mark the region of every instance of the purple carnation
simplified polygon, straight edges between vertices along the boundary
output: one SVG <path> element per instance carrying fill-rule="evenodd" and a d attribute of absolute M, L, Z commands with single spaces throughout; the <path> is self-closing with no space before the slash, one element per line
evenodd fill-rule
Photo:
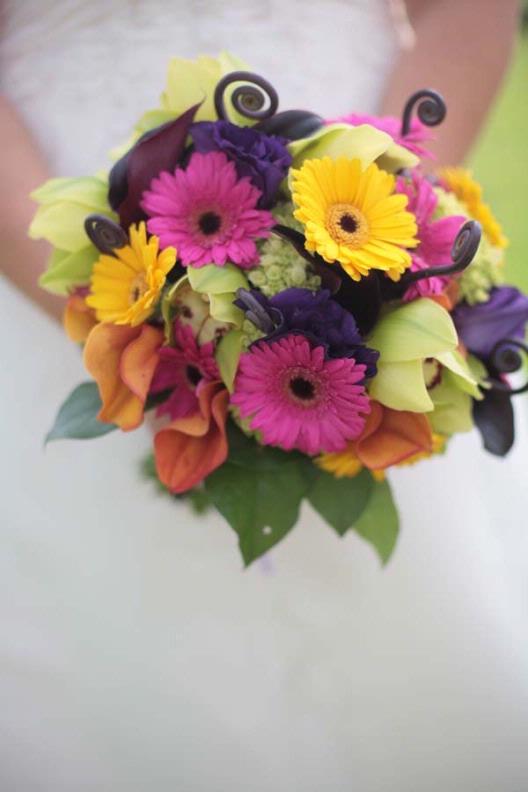
<path fill-rule="evenodd" d="M 300 288 L 289 288 L 269 298 L 256 291 L 251 291 L 250 296 L 256 299 L 268 317 L 273 329 L 266 330 L 265 340 L 274 341 L 292 333 L 302 334 L 315 346 L 324 346 L 327 358 L 353 358 L 359 363 L 366 364 L 366 378 L 374 377 L 377 370 L 376 365 L 379 354 L 376 350 L 366 347 L 358 330 L 354 317 L 340 305 L 332 299 L 329 290 L 312 291 Z M 238 305 L 244 309 L 249 307 L 247 299 L 242 293 L 237 301 Z M 265 322 L 260 325 L 264 330 Z"/>
<path fill-rule="evenodd" d="M 503 339 L 512 338 L 524 339 L 528 316 L 528 298 L 514 287 L 506 286 L 493 289 L 487 302 L 471 306 L 466 303 L 459 304 L 453 312 L 453 319 L 459 335 L 461 339 L 470 352 L 485 359 L 490 356 L 496 344 Z"/>
<path fill-rule="evenodd" d="M 263 193 L 259 203 L 260 208 L 271 206 L 281 183 L 293 160 L 286 147 L 287 141 L 277 136 L 269 136 L 250 127 L 241 127 L 226 121 L 220 120 L 215 122 L 198 122 L 191 126 L 190 133 L 197 151 L 203 153 L 214 151 L 222 151 L 235 165 L 239 178 L 248 177 L 254 186 Z"/>

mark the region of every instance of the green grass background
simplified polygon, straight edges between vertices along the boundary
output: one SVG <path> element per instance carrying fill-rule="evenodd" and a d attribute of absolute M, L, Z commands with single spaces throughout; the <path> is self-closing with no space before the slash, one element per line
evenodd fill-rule
<path fill-rule="evenodd" d="M 490 115 L 482 134 L 469 159 L 468 163 L 476 178 L 483 186 L 485 199 L 502 225 L 510 241 L 506 254 L 506 279 L 528 293 L 528 32 L 525 27 L 524 33 L 520 34 L 514 58 L 502 91 Z"/>

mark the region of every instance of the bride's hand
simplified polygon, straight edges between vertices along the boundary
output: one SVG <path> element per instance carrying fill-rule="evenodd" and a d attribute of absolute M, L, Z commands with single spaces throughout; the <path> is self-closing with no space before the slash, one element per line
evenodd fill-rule
<path fill-rule="evenodd" d="M 38 285 L 38 278 L 44 269 L 50 247 L 44 242 L 36 243 L 28 238 L 27 231 L 36 207 L 29 197 L 29 193 L 49 177 L 44 159 L 20 117 L 5 96 L 0 98 L 0 180 L 2 187 L 0 191 L 0 218 L 1 272 L 29 297 L 57 319 L 61 316 L 64 306 L 64 301 L 42 290 Z"/>

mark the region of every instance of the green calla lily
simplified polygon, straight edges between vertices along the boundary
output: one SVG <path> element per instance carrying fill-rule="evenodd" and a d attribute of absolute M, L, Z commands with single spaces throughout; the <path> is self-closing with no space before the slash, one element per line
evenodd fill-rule
<path fill-rule="evenodd" d="M 414 167 L 418 162 L 418 158 L 406 149 L 400 146 L 386 133 L 368 124 L 353 126 L 347 124 L 338 123 L 325 126 L 309 137 L 290 142 L 288 146 L 289 151 L 293 158 L 293 168 L 299 168 L 306 159 L 321 158 L 327 156 L 333 159 L 340 157 L 346 157 L 350 159 L 359 158 L 364 168 L 376 161 L 381 167 L 392 172 L 405 168 Z"/>
<path fill-rule="evenodd" d="M 30 195 L 39 205 L 29 228 L 28 235 L 33 239 L 45 239 L 56 248 L 49 262 L 48 268 L 40 280 L 41 285 L 48 290 L 60 294 L 66 294 L 75 286 L 86 284 L 89 280 L 93 264 L 100 255 L 88 238 L 84 229 L 84 221 L 89 214 L 97 213 L 116 219 L 108 203 L 108 184 L 105 175 L 77 178 L 56 178 L 48 180 Z"/>
<path fill-rule="evenodd" d="M 432 412 L 436 406 L 426 386 L 423 364 L 425 359 L 434 358 L 451 372 L 451 377 L 459 390 L 468 396 L 480 394 L 478 387 L 478 378 L 461 355 L 457 352 L 458 338 L 452 319 L 445 309 L 433 301 L 424 298 L 416 300 L 391 310 L 382 317 L 368 340 L 369 345 L 380 352 L 377 374 L 369 385 L 369 393 L 372 398 L 393 409 L 417 412 Z"/>

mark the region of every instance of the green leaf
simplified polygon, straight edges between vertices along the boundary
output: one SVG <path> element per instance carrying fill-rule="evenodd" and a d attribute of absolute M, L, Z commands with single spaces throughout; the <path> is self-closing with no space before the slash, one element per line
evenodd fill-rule
<path fill-rule="evenodd" d="M 388 482 L 384 481 L 380 483 L 374 482 L 369 501 L 367 506 L 353 528 L 361 536 L 372 545 L 378 554 L 382 563 L 386 564 L 391 556 L 395 546 L 399 529 L 399 523 L 397 511 Z"/>
<path fill-rule="evenodd" d="M 324 471 L 320 471 L 310 492 L 308 498 L 315 509 L 341 537 L 350 529 L 359 518 L 368 504 L 374 484 L 374 480 L 368 471 L 363 470 L 360 474 L 352 478 L 338 478 Z"/>
<path fill-rule="evenodd" d="M 45 443 L 53 440 L 64 439 L 86 439 L 104 435 L 118 428 L 113 424 L 109 424 L 98 421 L 96 416 L 101 408 L 101 402 L 96 382 L 85 382 L 75 388 L 62 405 L 57 415 L 53 426 L 46 436 Z"/>
<path fill-rule="evenodd" d="M 284 538 L 297 522 L 301 501 L 310 488 L 310 476 L 306 474 L 305 460 L 298 454 L 288 454 L 278 449 L 257 446 L 255 442 L 247 438 L 238 430 L 229 428 L 230 456 L 227 462 L 211 474 L 205 481 L 205 489 L 212 502 L 238 535 L 240 550 L 246 567 Z"/>
<path fill-rule="evenodd" d="M 205 483 L 206 491 L 216 507 L 238 535 L 240 551 L 246 566 L 262 555 L 284 538 L 297 522 L 301 500 L 308 490 L 308 485 L 300 467 L 296 461 L 289 462 L 285 460 L 280 471 L 254 468 L 246 468 L 227 462 L 208 477 Z"/>

